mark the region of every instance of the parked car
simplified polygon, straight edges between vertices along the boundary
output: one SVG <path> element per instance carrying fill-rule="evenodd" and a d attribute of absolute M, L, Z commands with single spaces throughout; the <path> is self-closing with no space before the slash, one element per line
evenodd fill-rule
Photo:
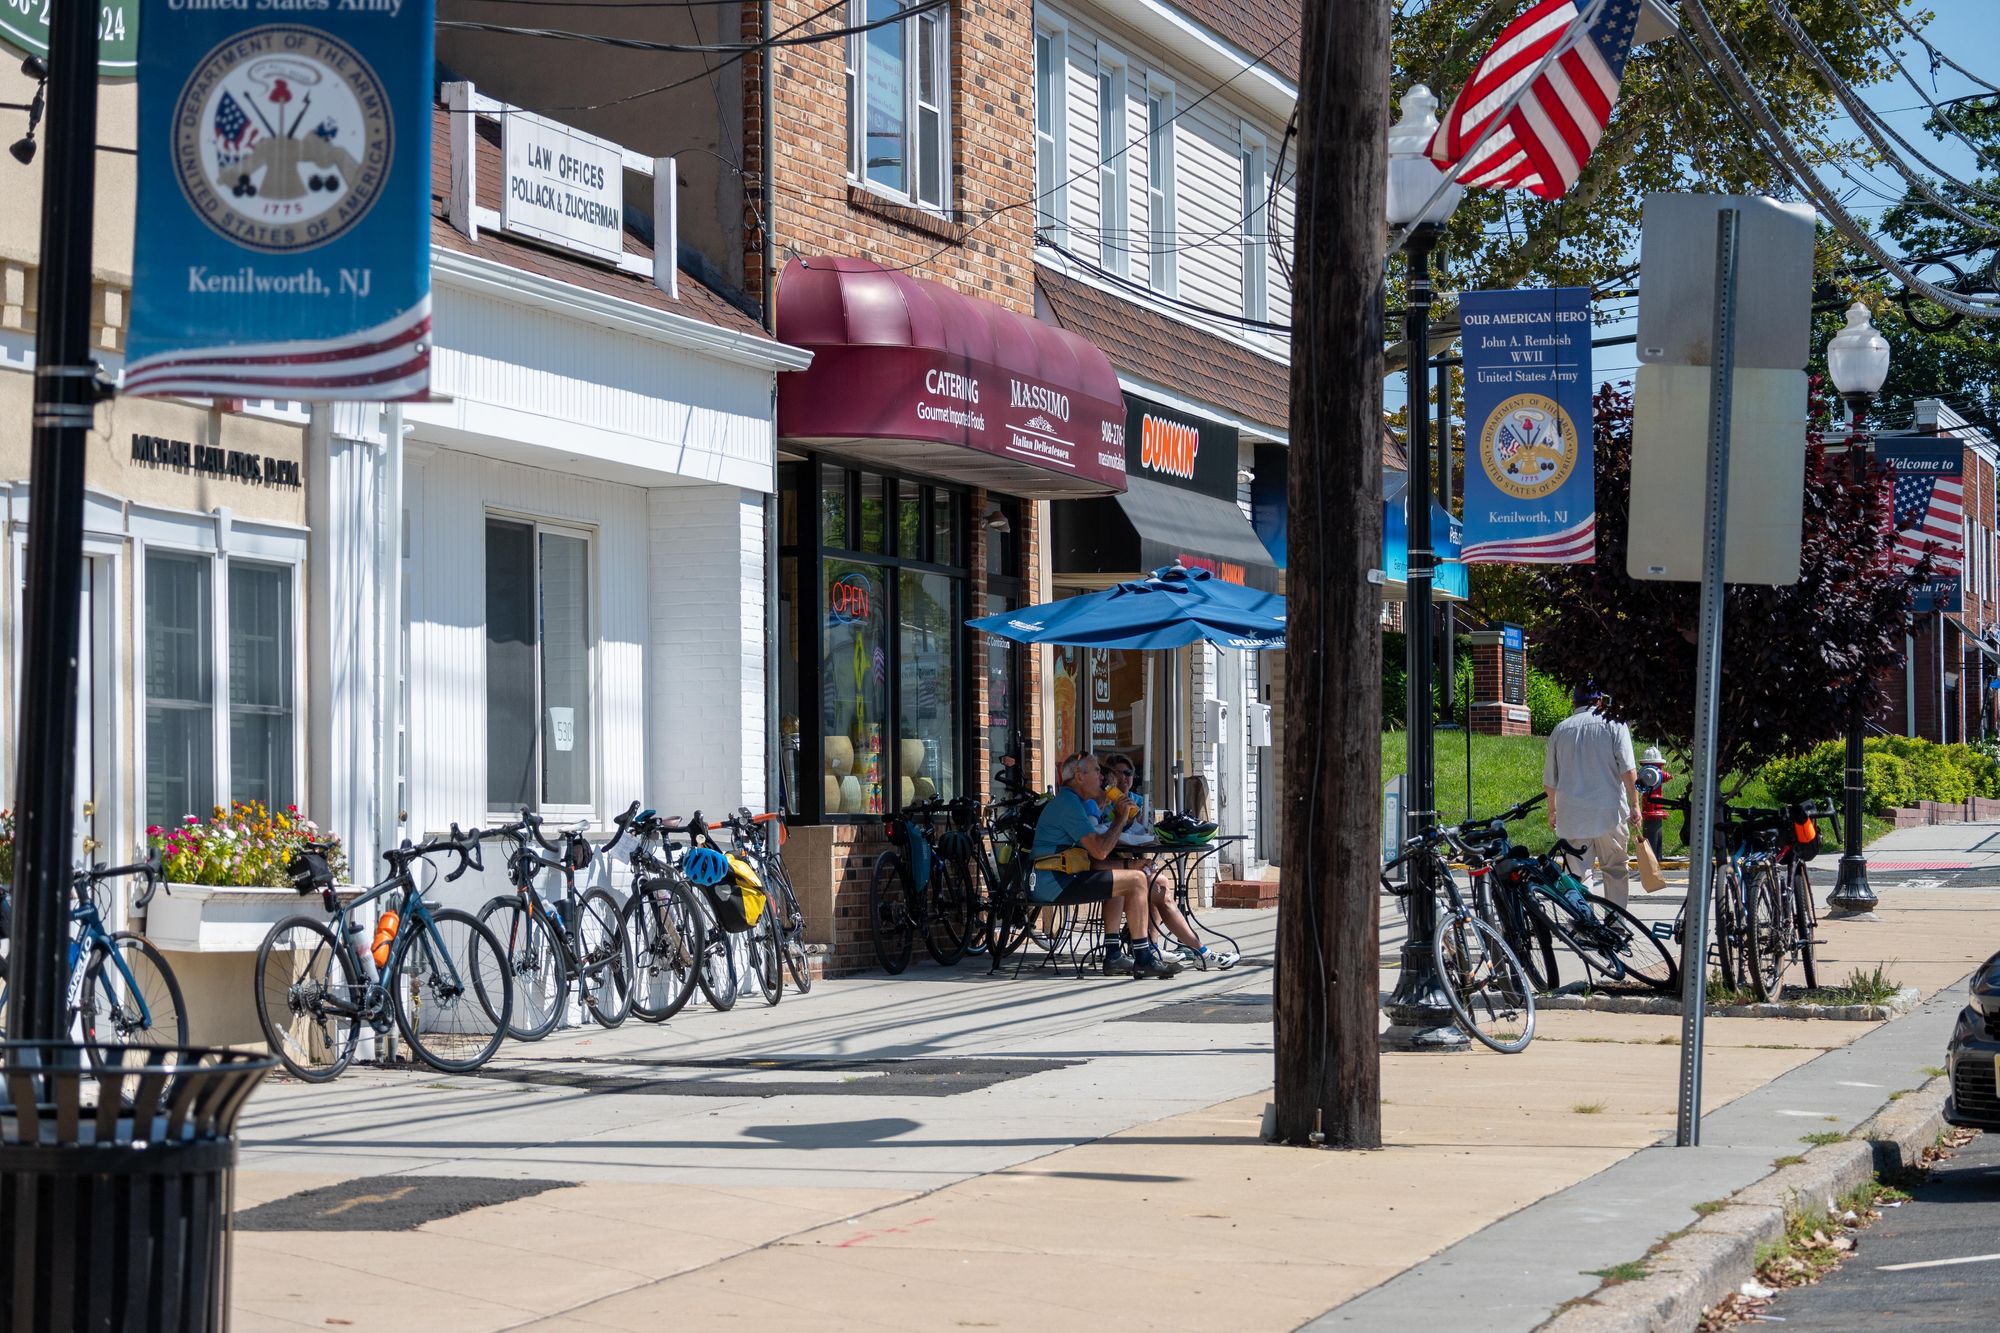
<path fill-rule="evenodd" d="M 1983 962 L 1971 978 L 1967 1005 L 1960 1013 L 1948 1047 L 1948 1068 L 1952 1086 L 1944 1108 L 1944 1119 L 1952 1125 L 2000 1133 L 2000 953 Z"/>

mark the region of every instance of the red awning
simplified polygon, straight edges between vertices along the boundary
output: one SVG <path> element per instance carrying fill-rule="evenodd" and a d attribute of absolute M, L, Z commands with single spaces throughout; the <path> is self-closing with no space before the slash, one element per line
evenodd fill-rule
<path fill-rule="evenodd" d="M 1125 403 L 1115 374 L 1102 352 L 1081 337 L 939 284 L 857 258 L 812 258 L 787 264 L 777 292 L 777 337 L 815 352 L 809 370 L 779 376 L 779 437 L 877 466 L 898 468 L 1038 499 L 1123 492 Z"/>

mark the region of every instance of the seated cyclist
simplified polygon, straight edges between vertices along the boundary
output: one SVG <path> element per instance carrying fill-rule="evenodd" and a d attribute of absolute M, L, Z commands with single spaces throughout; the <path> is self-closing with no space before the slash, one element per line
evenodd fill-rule
<path fill-rule="evenodd" d="M 1033 846 L 1035 901 L 1047 906 L 1103 902 L 1106 945 L 1105 970 L 1107 974 L 1129 973 L 1136 977 L 1173 976 L 1181 970 L 1179 963 L 1162 957 L 1152 943 L 1145 872 L 1131 868 L 1113 869 L 1105 865 L 1135 808 L 1128 803 L 1121 805 L 1108 826 L 1100 830 L 1093 808 L 1104 801 L 1104 781 L 1097 759 L 1087 751 L 1064 758 L 1058 772 L 1061 785 L 1039 815 Z M 1128 958 L 1121 928 L 1128 919 L 1136 925 L 1130 936 L 1137 941 Z"/>
<path fill-rule="evenodd" d="M 1185 965 L 1192 965 L 1203 971 L 1228 969 L 1238 961 L 1237 954 L 1225 949 L 1215 949 L 1203 944 L 1178 907 L 1171 887 L 1158 862 L 1133 852 L 1122 842 L 1109 859 L 1112 869 L 1127 867 L 1137 869 L 1146 876 L 1150 890 L 1151 915 L 1165 936 L 1170 936 L 1176 947 L 1168 955 Z M 1103 757 L 1101 764 L 1106 787 L 1131 794 L 1136 786 L 1136 765 L 1126 754 L 1114 753 Z M 1143 816 L 1143 805 L 1139 806 L 1139 815 Z"/>

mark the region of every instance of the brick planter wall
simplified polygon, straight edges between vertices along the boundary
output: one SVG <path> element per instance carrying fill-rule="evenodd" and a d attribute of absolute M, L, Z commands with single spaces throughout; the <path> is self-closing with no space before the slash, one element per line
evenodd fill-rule
<path fill-rule="evenodd" d="M 1246 880 L 1218 879 L 1214 887 L 1214 906 L 1220 908 L 1274 908 L 1278 907 L 1280 882 L 1276 880 Z"/>

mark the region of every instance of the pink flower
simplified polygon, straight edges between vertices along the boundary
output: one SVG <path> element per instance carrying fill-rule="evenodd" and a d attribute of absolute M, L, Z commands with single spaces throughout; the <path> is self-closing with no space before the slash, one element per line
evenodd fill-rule
<path fill-rule="evenodd" d="M 146 830 L 148 837 L 160 837 L 164 831 L 161 825 L 149 825 Z"/>

